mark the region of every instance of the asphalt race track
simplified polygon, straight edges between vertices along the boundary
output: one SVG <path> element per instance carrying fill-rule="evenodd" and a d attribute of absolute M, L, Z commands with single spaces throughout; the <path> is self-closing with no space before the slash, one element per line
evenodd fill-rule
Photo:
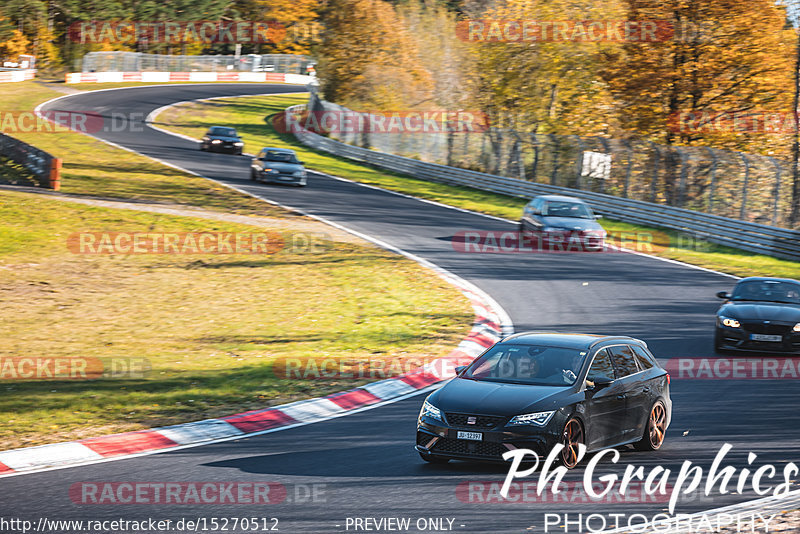
<path fill-rule="evenodd" d="M 640 513 L 652 515 L 666 508 L 665 502 L 470 503 L 461 501 L 455 489 L 464 481 L 503 481 L 505 468 L 456 462 L 441 466 L 425 465 L 413 450 L 415 421 L 423 396 L 416 397 L 336 419 L 241 440 L 86 466 L 12 477 L 0 480 L 0 516 L 59 519 L 178 518 L 254 516 L 279 518 L 279 532 L 345 532 L 346 517 L 412 517 L 444 517 L 454 519 L 452 530 L 460 532 L 526 532 L 544 532 L 544 513 Z M 462 230 L 509 230 L 515 227 L 502 221 L 434 205 L 314 174 L 305 188 L 263 185 L 249 181 L 249 158 L 200 152 L 196 143 L 146 127 L 143 132 L 102 133 L 104 139 L 280 203 L 318 215 L 422 257 L 476 284 L 496 299 L 510 315 L 517 331 L 535 329 L 633 335 L 646 341 L 659 359 L 713 357 L 712 338 L 717 291 L 730 289 L 734 281 L 728 277 L 648 257 L 624 253 L 578 254 L 466 254 L 453 249 L 450 237 Z M 783 462 L 800 460 L 800 415 L 796 408 L 800 385 L 793 380 L 672 380 L 673 417 L 664 447 L 656 453 L 623 452 L 619 466 L 604 462 L 598 474 L 621 473 L 625 464 L 642 465 L 647 470 L 658 465 L 677 471 L 686 459 L 707 469 L 718 450 L 726 442 L 735 446 L 728 460 L 741 468 L 749 451 L 759 454 L 754 466 L 772 462 L 781 472 Z M 267 506 L 227 505 L 76 505 L 67 494 L 72 483 L 90 481 L 263 481 L 284 483 L 288 491 L 286 502 Z M 211 85 L 144 87 L 70 96 L 45 107 L 45 111 L 66 110 L 146 114 L 172 102 L 219 96 L 304 90 L 283 85 Z M 678 513 L 705 510 L 755 497 L 751 494 L 681 501 Z M 305 496 L 312 484 L 320 491 L 316 500 Z M 583 468 L 570 472 L 569 480 L 581 480 Z"/>

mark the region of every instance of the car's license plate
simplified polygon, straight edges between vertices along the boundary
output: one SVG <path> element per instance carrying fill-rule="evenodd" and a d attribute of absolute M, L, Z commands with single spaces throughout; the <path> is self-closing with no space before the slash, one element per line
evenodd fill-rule
<path fill-rule="evenodd" d="M 482 433 L 476 432 L 458 431 L 457 436 L 458 439 L 474 440 L 478 441 L 482 441 Z"/>
<path fill-rule="evenodd" d="M 778 342 L 782 341 L 782 335 L 773 335 L 755 334 L 751 334 L 751 340 L 755 341 Z"/>

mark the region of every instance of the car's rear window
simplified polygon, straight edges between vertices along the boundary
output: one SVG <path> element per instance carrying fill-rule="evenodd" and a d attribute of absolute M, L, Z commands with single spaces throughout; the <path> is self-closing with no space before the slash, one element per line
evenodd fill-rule
<path fill-rule="evenodd" d="M 643 348 L 639 346 L 635 345 L 630 345 L 636 357 L 636 360 L 642 370 L 650 369 L 658 365 L 652 355 Z"/>

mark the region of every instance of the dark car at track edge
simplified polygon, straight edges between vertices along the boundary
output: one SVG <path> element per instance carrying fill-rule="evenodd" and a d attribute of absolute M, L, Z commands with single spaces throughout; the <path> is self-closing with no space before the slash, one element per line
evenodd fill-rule
<path fill-rule="evenodd" d="M 212 126 L 201 139 L 200 150 L 204 151 L 221 152 L 228 152 L 239 155 L 243 153 L 244 144 L 234 128 L 218 126 Z"/>
<path fill-rule="evenodd" d="M 658 363 L 643 341 L 629 337 L 530 332 L 510 336 L 495 344 L 467 366 L 457 369 L 457 376 L 426 398 L 417 420 L 416 449 L 423 460 L 436 464 L 452 459 L 487 461 L 503 461 L 502 454 L 513 449 L 531 449 L 543 459 L 558 442 L 564 445 L 560 460 L 568 469 L 577 465 L 578 444 L 586 445 L 588 452 L 630 444 L 641 450 L 655 450 L 661 447 L 671 418 L 672 404 L 669 392 L 670 376 Z"/>
<path fill-rule="evenodd" d="M 750 277 L 739 280 L 731 293 L 723 291 L 716 295 L 726 301 L 717 311 L 715 335 L 715 349 L 720 352 L 735 350 L 743 351 L 800 353 L 800 281 L 790 279 L 763 277 Z"/>

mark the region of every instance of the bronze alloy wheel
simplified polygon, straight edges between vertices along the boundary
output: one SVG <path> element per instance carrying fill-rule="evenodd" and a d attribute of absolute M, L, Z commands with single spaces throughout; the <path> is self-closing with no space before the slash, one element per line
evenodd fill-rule
<path fill-rule="evenodd" d="M 566 424 L 562 436 L 561 443 L 564 447 L 561 452 L 561 458 L 563 465 L 569 469 L 573 468 L 578 464 L 579 452 L 579 445 L 584 443 L 584 434 L 582 425 L 577 419 L 571 418 Z"/>
<path fill-rule="evenodd" d="M 661 447 L 663 443 L 665 435 L 666 415 L 666 411 L 664 406 L 661 402 L 657 402 L 653 407 L 650 415 L 648 428 L 649 432 L 649 438 L 651 447 L 655 450 Z"/>
<path fill-rule="evenodd" d="M 666 423 L 666 409 L 662 401 L 657 401 L 652 407 L 644 433 L 642 440 L 633 445 L 640 450 L 658 450 L 662 445 L 665 439 Z"/>

